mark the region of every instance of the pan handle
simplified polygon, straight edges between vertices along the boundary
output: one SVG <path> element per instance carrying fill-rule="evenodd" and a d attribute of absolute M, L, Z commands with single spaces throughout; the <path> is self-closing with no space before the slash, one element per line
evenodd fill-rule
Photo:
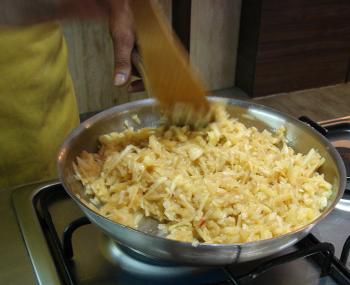
<path fill-rule="evenodd" d="M 317 123 L 308 117 L 306 116 L 303 116 L 299 117 L 299 120 L 313 128 L 321 134 L 327 138 L 328 130 Z"/>

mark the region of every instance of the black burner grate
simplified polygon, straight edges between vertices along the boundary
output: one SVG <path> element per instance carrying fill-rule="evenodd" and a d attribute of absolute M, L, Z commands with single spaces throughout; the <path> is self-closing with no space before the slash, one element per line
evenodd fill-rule
<path fill-rule="evenodd" d="M 84 216 L 70 223 L 65 229 L 63 235 L 63 241 L 62 248 L 65 258 L 69 259 L 73 258 L 73 253 L 72 238 L 74 231 L 81 227 L 82 226 L 87 225 L 91 223 L 88 219 L 88 218 Z"/>
<path fill-rule="evenodd" d="M 341 255 L 340 260 L 344 265 L 346 265 L 349 257 L 350 247 L 350 235 L 345 242 L 343 248 Z"/>
<path fill-rule="evenodd" d="M 284 255 L 271 260 L 261 265 L 254 269 L 250 272 L 241 276 L 235 277 L 229 267 L 224 267 L 229 276 L 231 283 L 235 285 L 247 283 L 255 279 L 272 268 L 295 260 L 300 258 L 304 258 L 316 255 L 317 254 L 323 254 L 324 257 L 322 261 L 321 268 L 321 276 L 325 276 L 329 274 L 334 253 L 334 248 L 332 244 L 328 243 L 318 243 L 310 247 L 302 248 L 296 251 L 289 254 Z"/>
<path fill-rule="evenodd" d="M 319 266 L 321 272 L 321 276 L 330 276 L 340 284 L 350 284 L 350 271 L 344 266 L 349 254 L 350 236 L 344 245 L 342 256 L 340 262 L 334 255 L 334 248 L 332 244 L 328 243 L 322 243 L 311 234 L 297 244 L 297 250 L 293 252 L 272 259 L 256 267 L 249 272 L 241 275 L 237 275 L 228 267 L 221 267 L 226 274 L 226 278 L 221 282 L 215 284 L 232 284 L 236 285 L 241 284 L 248 284 L 266 272 L 280 265 L 302 258 L 311 257 Z M 55 195 L 62 197 L 62 195 L 69 199 L 68 195 L 63 192 L 61 188 L 57 188 L 56 191 L 51 190 L 47 194 L 45 191 L 39 194 L 38 201 L 38 214 L 41 220 L 42 227 L 45 229 L 46 237 L 50 245 L 51 250 L 64 284 L 75 285 L 73 265 L 74 250 L 72 246 L 72 239 L 74 232 L 78 230 L 83 226 L 91 223 L 86 217 L 82 217 L 70 223 L 65 229 L 61 243 L 51 218 L 50 212 L 47 205 L 49 205 L 48 201 Z"/>

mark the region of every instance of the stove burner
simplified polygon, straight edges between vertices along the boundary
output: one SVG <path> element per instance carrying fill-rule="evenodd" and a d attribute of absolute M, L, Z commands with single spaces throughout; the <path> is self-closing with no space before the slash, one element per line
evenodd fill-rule
<path fill-rule="evenodd" d="M 123 270 L 135 275 L 145 278 L 157 278 L 155 279 L 164 278 L 182 278 L 200 273 L 209 273 L 210 271 L 215 272 L 213 268 L 185 266 L 167 262 L 160 261 L 152 257 L 145 254 L 129 248 L 117 243 L 107 236 L 102 234 L 101 240 L 101 250 L 104 256 L 117 267 L 119 267 Z"/>

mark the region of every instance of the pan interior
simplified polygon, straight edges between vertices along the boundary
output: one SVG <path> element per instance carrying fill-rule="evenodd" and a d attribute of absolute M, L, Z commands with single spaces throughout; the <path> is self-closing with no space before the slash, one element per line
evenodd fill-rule
<path fill-rule="evenodd" d="M 109 133 L 115 131 L 122 131 L 125 127 L 125 121 L 136 129 L 147 127 L 154 127 L 160 125 L 161 117 L 159 111 L 153 100 L 143 100 L 112 108 L 99 114 L 81 124 L 70 136 L 62 148 L 59 157 L 58 165 L 61 177 L 68 192 L 79 201 L 88 206 L 89 197 L 85 193 L 82 184 L 74 177 L 74 173 L 72 165 L 78 155 L 84 150 L 91 152 L 97 151 L 98 145 L 98 137 L 103 134 Z M 313 147 L 327 160 L 319 171 L 325 175 L 325 179 L 333 184 L 333 193 L 329 200 L 328 209 L 337 197 L 338 192 L 340 188 L 340 174 L 336 159 L 330 149 L 330 145 L 327 141 L 320 138 L 320 136 L 302 123 L 265 107 L 238 100 L 228 100 L 228 111 L 232 116 L 237 118 L 248 127 L 254 126 L 259 130 L 267 129 L 273 132 L 282 126 L 286 126 L 286 136 L 289 145 L 297 151 L 305 154 Z M 164 234 L 158 230 L 158 222 L 153 219 L 143 219 L 139 226 L 139 230 L 152 235 L 164 236 Z M 132 118 L 136 114 L 139 118 L 142 124 L 137 124 Z M 211 99 L 214 100 L 223 100 L 221 99 Z"/>

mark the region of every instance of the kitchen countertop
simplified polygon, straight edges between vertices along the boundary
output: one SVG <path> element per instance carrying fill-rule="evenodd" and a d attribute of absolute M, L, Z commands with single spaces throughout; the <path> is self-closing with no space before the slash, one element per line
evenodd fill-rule
<path fill-rule="evenodd" d="M 294 116 L 306 115 L 317 121 L 331 119 L 350 115 L 350 84 L 343 84 L 335 86 L 277 95 L 253 100 L 258 103 L 270 106 L 279 110 L 289 113 Z M 0 225 L 2 229 L 0 236 L 0 254 L 1 258 L 0 265 L 0 284 L 27 285 L 36 284 L 34 275 L 28 254 L 24 245 L 12 206 L 11 197 L 12 190 L 0 190 Z M 247 96 L 237 89 L 229 89 L 220 91 L 214 93 L 218 96 L 240 98 L 246 100 L 251 100 Z"/>
<path fill-rule="evenodd" d="M 271 107 L 296 117 L 307 116 L 315 121 L 323 121 L 346 116 L 350 116 L 350 83 L 325 87 L 285 93 L 277 94 L 269 96 L 251 99 L 247 95 L 237 88 L 234 88 L 212 92 L 217 96 L 221 96 L 231 98 L 236 98 L 250 101 Z"/>

